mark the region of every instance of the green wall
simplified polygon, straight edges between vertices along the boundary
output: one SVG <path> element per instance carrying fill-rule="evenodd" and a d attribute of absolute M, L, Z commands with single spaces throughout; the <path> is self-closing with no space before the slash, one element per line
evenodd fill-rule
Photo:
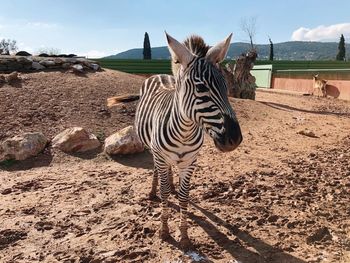
<path fill-rule="evenodd" d="M 255 76 L 258 87 L 262 87 L 269 88 L 271 85 L 271 80 L 272 76 L 295 78 L 312 78 L 313 75 L 319 73 L 321 78 L 330 79 L 350 79 L 350 62 L 332 61 L 277 61 L 257 60 L 251 74 Z M 151 60 L 129 59 L 95 59 L 103 68 L 107 68 L 135 74 L 171 74 L 171 64 L 170 60 Z M 231 61 L 226 61 L 222 63 L 233 62 Z"/>

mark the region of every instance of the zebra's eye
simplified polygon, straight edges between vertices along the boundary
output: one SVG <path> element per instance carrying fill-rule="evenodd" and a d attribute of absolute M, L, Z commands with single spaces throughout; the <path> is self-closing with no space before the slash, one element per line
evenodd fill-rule
<path fill-rule="evenodd" d="M 196 87 L 196 91 L 200 93 L 206 92 L 210 90 L 203 84 L 197 84 L 195 85 Z"/>

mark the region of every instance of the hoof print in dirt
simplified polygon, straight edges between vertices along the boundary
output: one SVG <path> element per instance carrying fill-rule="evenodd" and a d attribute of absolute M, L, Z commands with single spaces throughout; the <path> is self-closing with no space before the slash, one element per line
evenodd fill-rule
<path fill-rule="evenodd" d="M 64 152 L 69 153 L 84 152 L 96 149 L 100 147 L 100 143 L 97 137 L 93 134 L 88 132 L 84 129 L 80 127 L 74 127 L 65 130 L 54 137 L 52 141 L 52 146 L 61 150 Z"/>
<path fill-rule="evenodd" d="M 17 230 L 8 229 L 0 231 L 0 250 L 3 249 L 16 242 L 19 240 L 25 239 L 27 237 L 27 233 L 23 231 Z"/>
<path fill-rule="evenodd" d="M 317 229 L 316 232 L 308 237 L 307 238 L 307 243 L 310 244 L 314 243 L 323 242 L 327 241 L 332 240 L 332 236 L 328 228 L 327 227 L 324 227 Z"/>

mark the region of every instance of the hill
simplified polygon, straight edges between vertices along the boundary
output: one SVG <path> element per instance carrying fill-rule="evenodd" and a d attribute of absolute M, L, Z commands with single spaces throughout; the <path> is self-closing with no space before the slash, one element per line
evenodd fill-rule
<path fill-rule="evenodd" d="M 274 44 L 275 60 L 334 60 L 338 49 L 338 43 L 334 42 L 314 42 L 292 41 L 279 43 Z M 113 59 L 142 59 L 143 57 L 142 53 L 143 49 L 141 48 L 135 48 L 104 58 Z M 250 47 L 249 43 L 238 42 L 234 43 L 231 43 L 228 53 L 228 58 L 235 58 L 249 49 Z M 165 45 L 164 47 L 156 47 L 152 48 L 152 59 L 169 59 L 170 55 L 168 49 Z M 257 44 L 257 48 L 260 60 L 268 59 L 269 55 L 269 44 Z M 345 49 L 350 50 L 350 44 L 347 44 Z"/>

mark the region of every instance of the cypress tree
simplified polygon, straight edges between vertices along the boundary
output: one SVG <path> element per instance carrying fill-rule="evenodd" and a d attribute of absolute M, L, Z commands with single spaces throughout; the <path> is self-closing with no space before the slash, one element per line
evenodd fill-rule
<path fill-rule="evenodd" d="M 341 34 L 341 35 L 338 47 L 338 53 L 336 57 L 336 60 L 341 61 L 345 61 L 346 56 L 344 55 L 346 55 L 345 46 L 345 40 L 343 34 Z"/>
<path fill-rule="evenodd" d="M 151 56 L 151 49 L 149 37 L 147 32 L 145 32 L 143 48 L 143 59 L 149 59 L 153 58 Z"/>
<path fill-rule="evenodd" d="M 274 60 L 274 54 L 273 43 L 270 37 L 269 39 L 270 45 L 270 49 L 269 60 L 272 61 Z"/>

